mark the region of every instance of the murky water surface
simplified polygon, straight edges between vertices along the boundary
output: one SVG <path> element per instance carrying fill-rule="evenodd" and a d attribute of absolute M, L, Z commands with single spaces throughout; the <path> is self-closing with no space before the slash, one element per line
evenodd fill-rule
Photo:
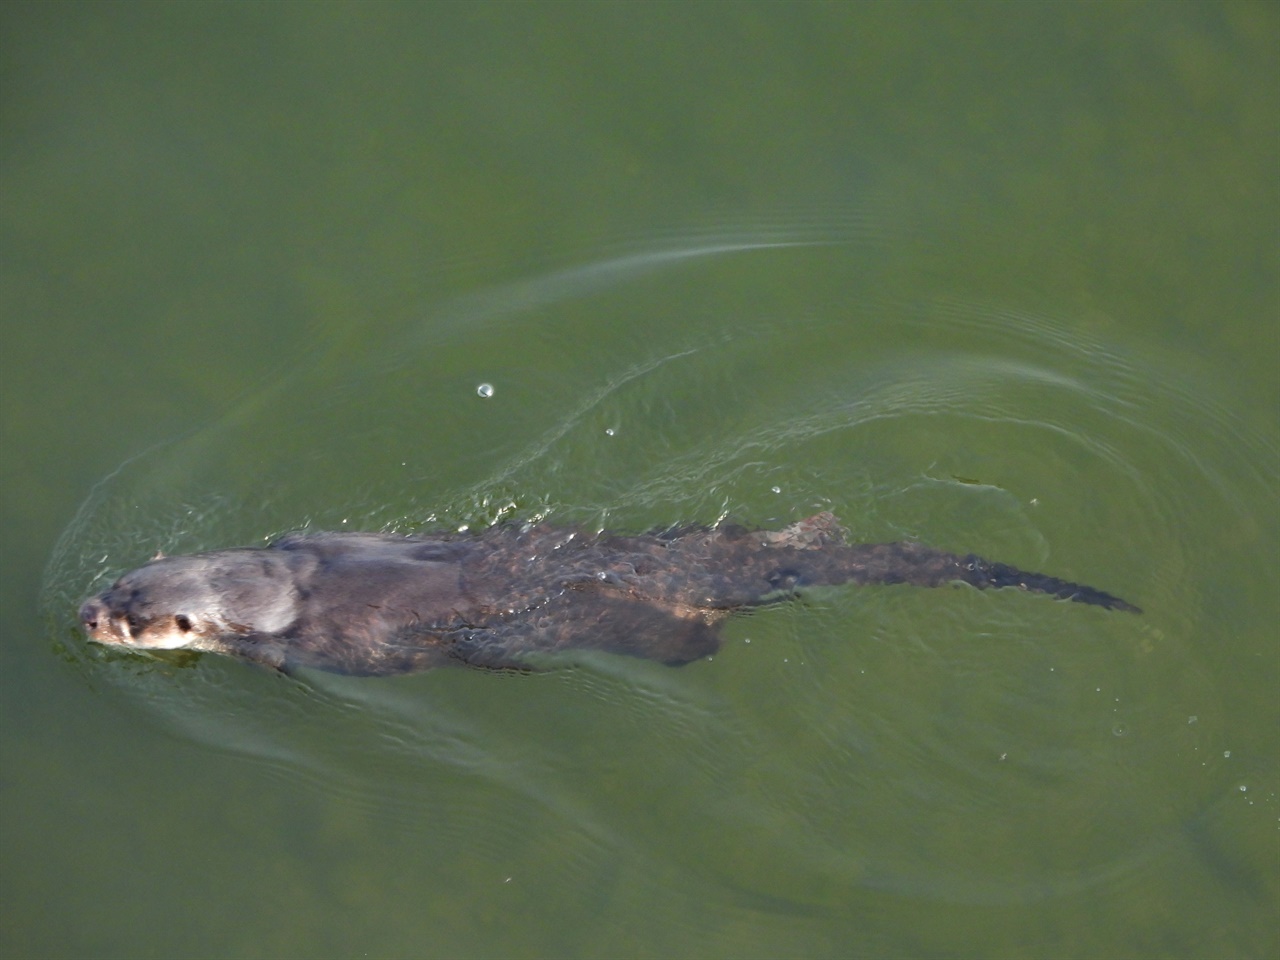
<path fill-rule="evenodd" d="M 5 514 L 26 536 L 7 544 L 5 674 L 6 898 L 18 917 L 0 942 L 23 953 L 237 955 L 517 956 L 1263 955 L 1277 943 L 1278 714 L 1276 270 L 1273 132 L 1276 17 L 1259 6 L 1071 14 L 1050 6 L 1010 24 L 1007 7 L 966 7 L 920 28 L 919 9 L 721 7 L 690 13 L 476 8 L 205 9 L 203 15 L 83 8 L 68 24 L 18 17 L 34 44 L 84 43 L 108 79 L 95 91 L 28 61 L 3 177 L 84 218 L 78 231 L 9 199 L 6 234 L 25 253 L 4 327 L 19 359 L 70 342 L 59 378 L 30 362 L 6 388 L 6 437 L 30 452 L 7 471 Z M 1133 617 L 1006 590 L 828 587 L 730 621 L 721 653 L 681 669 L 608 655 L 572 655 L 528 676 L 452 670 L 375 681 L 311 673 L 290 679 L 211 656 L 143 657 L 86 645 L 73 620 L 82 597 L 153 554 L 255 544 L 294 529 L 434 530 L 538 519 L 631 532 L 688 521 L 782 525 L 830 509 L 858 540 L 916 539 L 1098 586 L 1144 608 Z M 206 62 L 180 57 L 184 16 L 214 21 L 227 47 Z M 77 160 L 76 137 L 96 145 L 97 161 Z"/>

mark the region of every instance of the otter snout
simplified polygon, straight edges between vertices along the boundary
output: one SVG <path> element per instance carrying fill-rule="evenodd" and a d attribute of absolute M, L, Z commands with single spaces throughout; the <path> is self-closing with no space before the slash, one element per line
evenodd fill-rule
<path fill-rule="evenodd" d="M 110 608 L 101 596 L 86 599 L 79 609 L 79 620 L 89 639 L 100 643 L 119 644 L 127 642 L 127 637 L 122 631 L 122 624 L 112 616 Z"/>
<path fill-rule="evenodd" d="M 79 619 L 83 628 L 91 635 L 97 630 L 106 613 L 106 608 L 99 598 L 90 598 L 81 605 L 79 612 Z"/>

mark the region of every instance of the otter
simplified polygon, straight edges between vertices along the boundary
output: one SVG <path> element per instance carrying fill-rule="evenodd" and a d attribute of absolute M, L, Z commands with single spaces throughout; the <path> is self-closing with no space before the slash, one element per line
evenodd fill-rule
<path fill-rule="evenodd" d="M 734 525 L 694 526 L 638 535 L 595 534 L 554 525 L 497 525 L 479 533 L 408 535 L 368 533 L 291 533 L 265 547 L 229 549 L 154 560 L 125 575 L 80 608 L 80 621 L 92 641 L 138 650 L 184 649 L 219 653 L 286 672 L 302 667 L 355 675 L 399 675 L 453 663 L 502 670 L 530 670 L 527 653 L 592 648 L 680 665 L 706 657 L 719 649 L 718 625 L 736 610 L 787 599 L 804 587 L 848 583 L 938 586 L 957 581 L 980 589 L 1012 587 L 1113 610 L 1141 612 L 1136 606 L 1101 590 L 971 556 L 957 556 L 913 542 L 850 544 L 832 513 L 821 513 L 778 530 L 753 530 Z"/>

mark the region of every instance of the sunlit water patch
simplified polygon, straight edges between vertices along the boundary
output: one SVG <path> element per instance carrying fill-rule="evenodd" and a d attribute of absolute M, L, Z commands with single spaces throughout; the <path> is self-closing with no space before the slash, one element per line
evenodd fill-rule
<path fill-rule="evenodd" d="M 837 909 L 846 886 L 962 903 L 1018 903 L 1118 881 L 1180 843 L 1187 823 L 1238 787 L 1241 770 L 1226 763 L 1223 638 L 1265 622 L 1267 603 L 1239 572 L 1267 565 L 1277 532 L 1266 505 L 1276 478 L 1276 455 L 1191 377 L 1058 319 L 974 303 L 917 299 L 877 286 L 881 248 L 861 235 L 783 230 L 681 239 L 449 301 L 364 349 L 317 354 L 218 422 L 126 461 L 87 498 L 49 563 L 44 600 L 55 648 L 90 688 L 205 748 L 246 757 L 280 777 L 307 782 L 337 816 L 383 821 L 434 852 L 464 847 L 497 875 L 547 861 L 556 880 L 584 887 L 631 883 L 660 897 L 674 872 L 723 890 L 725 908 L 803 914 Z M 379 681 L 309 674 L 295 681 L 206 656 L 147 659 L 85 644 L 73 618 L 83 596 L 151 555 L 263 542 L 290 529 L 456 529 L 531 518 L 632 531 L 686 521 L 780 524 L 829 508 L 862 540 L 917 539 L 1101 587 L 1145 608 L 1135 617 L 1007 591 L 829 588 L 731 621 L 718 655 L 680 670 L 608 656 L 571 656 L 524 677 L 453 671 Z"/>

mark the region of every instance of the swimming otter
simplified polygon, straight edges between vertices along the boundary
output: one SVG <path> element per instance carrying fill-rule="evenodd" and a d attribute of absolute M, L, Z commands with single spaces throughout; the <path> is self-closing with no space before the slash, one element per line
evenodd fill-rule
<path fill-rule="evenodd" d="M 241 548 L 154 560 L 122 577 L 107 591 L 83 604 L 79 617 L 91 640 L 137 649 L 188 649 L 217 652 L 286 671 L 301 666 L 361 676 L 405 673 L 453 663 L 500 669 L 527 669 L 522 653 L 589 647 L 678 665 L 713 654 L 720 644 L 716 625 L 736 609 L 784 599 L 799 587 L 850 582 L 936 586 L 957 580 L 982 589 L 1010 586 L 1111 609 L 1141 612 L 1128 602 L 1096 589 L 970 556 L 961 557 L 913 543 L 847 544 L 833 514 L 822 513 L 778 530 L 748 530 L 737 526 L 691 527 L 635 536 L 599 535 L 545 525 L 499 525 L 477 534 L 412 536 L 354 533 L 290 534 L 263 548 Z"/>

